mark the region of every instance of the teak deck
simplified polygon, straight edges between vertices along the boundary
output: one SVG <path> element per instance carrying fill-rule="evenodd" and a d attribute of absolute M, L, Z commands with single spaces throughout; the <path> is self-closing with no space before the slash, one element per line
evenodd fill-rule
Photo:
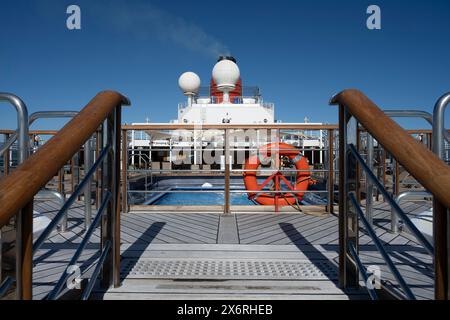
<path fill-rule="evenodd" d="M 122 232 L 122 286 L 105 292 L 97 287 L 92 297 L 98 299 L 330 299 L 369 299 L 364 289 L 344 292 L 337 285 L 338 263 L 338 218 L 328 214 L 321 216 L 293 213 L 235 214 L 227 217 L 219 213 L 206 213 L 185 212 L 171 213 L 143 212 L 123 213 L 121 226 Z M 408 233 L 390 234 L 390 209 L 387 203 L 376 202 L 374 220 L 377 233 L 407 282 L 419 299 L 433 299 L 433 260 L 418 243 Z M 34 299 L 43 299 L 60 276 L 81 239 L 84 229 L 84 203 L 76 203 L 69 212 L 69 232 L 55 233 L 35 256 L 34 283 Z M 360 253 L 366 267 L 370 265 L 380 266 L 383 284 L 401 294 L 401 290 L 394 285 L 396 281 L 388 270 L 371 240 L 361 228 L 360 233 Z M 99 246 L 98 230 L 79 262 L 82 271 L 86 272 L 83 262 L 96 260 L 94 253 Z M 52 216 L 58 210 L 58 203 L 50 201 L 35 202 L 35 210 Z M 420 212 L 429 208 L 429 204 L 406 202 L 401 207 L 407 212 Z"/>

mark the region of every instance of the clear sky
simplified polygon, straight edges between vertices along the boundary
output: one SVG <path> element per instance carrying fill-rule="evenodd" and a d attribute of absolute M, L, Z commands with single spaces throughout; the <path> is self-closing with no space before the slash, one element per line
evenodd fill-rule
<path fill-rule="evenodd" d="M 30 113 L 39 110 L 79 110 L 99 91 L 106 89 L 118 90 L 132 100 L 132 106 L 124 110 L 124 122 L 143 122 L 147 116 L 151 122 L 166 122 L 177 117 L 177 103 L 185 100 L 177 85 L 178 76 L 185 71 L 193 71 L 199 74 L 204 85 L 209 82 L 211 71 L 219 53 L 230 53 L 237 58 L 244 85 L 258 85 L 266 101 L 275 102 L 276 118 L 285 122 L 302 122 L 306 115 L 312 122 L 337 122 L 337 108 L 328 105 L 329 98 L 338 91 L 351 87 L 361 89 L 383 109 L 402 108 L 432 111 L 436 99 L 450 89 L 450 1 L 351 0 L 267 1 L 182 1 L 30 0 L 0 0 L 0 90 L 17 94 L 27 103 Z M 371 3 L 381 7 L 382 30 L 368 30 L 366 26 L 366 9 Z M 66 27 L 66 7 L 75 3 L 81 7 L 81 30 L 70 31 Z M 16 118 L 13 108 L 0 104 L 0 128 L 16 128 Z M 53 120 L 36 123 L 32 128 L 45 129 L 58 127 L 62 122 Z M 425 121 L 412 119 L 401 123 L 411 128 L 429 128 Z"/>

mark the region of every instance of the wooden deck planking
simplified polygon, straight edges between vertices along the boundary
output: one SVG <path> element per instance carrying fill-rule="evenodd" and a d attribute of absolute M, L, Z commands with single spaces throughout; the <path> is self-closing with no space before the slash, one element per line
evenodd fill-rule
<path fill-rule="evenodd" d="M 151 215 L 133 214 L 124 218 L 124 228 L 128 227 L 144 233 L 147 227 L 157 223 L 161 224 L 161 230 L 155 236 L 157 240 L 159 236 L 164 240 L 164 236 L 168 237 L 180 243 L 216 243 L 218 219 L 216 224 L 214 227 L 215 233 L 206 237 L 204 232 L 195 227 L 196 222 L 194 221 L 188 223 L 184 221 L 171 221 L 167 219 L 158 218 Z M 169 243 L 171 241 L 165 241 Z"/>
<path fill-rule="evenodd" d="M 239 244 L 221 245 L 216 244 L 219 237 L 220 213 L 164 213 L 139 211 L 122 215 L 122 258 L 148 259 L 173 257 L 180 258 L 202 259 L 212 257 L 223 259 L 233 257 L 237 259 L 266 259 L 269 255 L 276 259 L 284 259 L 320 261 L 332 261 L 337 267 L 338 237 L 337 217 L 333 215 L 317 216 L 299 213 L 285 214 L 235 214 Z M 413 236 L 403 233 L 396 235 L 390 234 L 390 206 L 385 203 L 376 203 L 374 214 L 376 230 L 387 250 L 418 297 L 422 299 L 433 298 L 433 283 L 432 260 L 415 240 Z M 35 256 L 35 260 L 39 262 L 34 271 L 35 287 L 35 298 L 42 298 L 59 276 L 73 253 L 82 236 L 84 227 L 84 204 L 78 201 L 69 212 L 69 232 L 52 235 L 49 240 Z M 379 265 L 386 280 L 396 283 L 370 239 L 362 227 L 360 231 L 361 256 L 365 265 Z M 255 293 L 234 291 L 232 286 L 225 290 L 234 297 L 240 296 L 261 298 L 265 295 L 292 299 L 313 297 L 320 298 L 327 297 L 344 298 L 345 294 L 331 294 L 324 291 L 316 295 L 305 292 L 301 294 L 292 292 L 286 293 L 274 291 Z M 36 201 L 35 210 L 53 216 L 60 207 L 56 201 Z M 427 205 L 407 202 L 401 205 L 408 212 L 419 212 L 427 209 Z M 99 241 L 99 232 L 97 231 L 88 250 L 88 256 L 82 259 L 90 259 Z M 208 298 L 227 295 L 205 288 Z M 158 298 L 158 292 L 141 292 L 143 297 Z M 110 298 L 115 297 L 125 298 L 125 292 L 111 292 Z M 186 297 L 187 293 L 180 289 L 176 297 Z M 202 296 L 194 290 L 191 298 Z M 159 291 L 160 297 L 164 297 L 166 293 Z M 360 292 L 354 296 L 361 298 Z"/>
<path fill-rule="evenodd" d="M 213 223 L 205 223 L 197 220 L 188 216 L 181 214 L 168 215 L 168 216 L 153 215 L 149 216 L 145 214 L 136 214 L 131 217 L 142 220 L 149 219 L 155 222 L 163 220 L 163 221 L 168 223 L 168 227 L 170 227 L 180 232 L 191 232 L 193 228 L 196 232 L 197 230 L 200 235 L 208 234 L 215 238 L 217 234 L 218 215 L 215 215 L 215 219 Z"/>

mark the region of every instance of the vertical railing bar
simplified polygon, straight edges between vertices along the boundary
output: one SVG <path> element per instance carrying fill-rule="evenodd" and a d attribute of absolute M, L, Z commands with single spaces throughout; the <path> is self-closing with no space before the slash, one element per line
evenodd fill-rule
<path fill-rule="evenodd" d="M 120 183 L 120 173 L 121 141 L 121 105 L 118 105 L 114 110 L 113 114 L 114 116 L 113 130 L 114 138 L 113 142 L 114 160 L 113 165 L 114 175 L 113 188 L 114 196 L 114 203 L 112 215 L 111 227 L 112 231 L 110 240 L 113 246 L 112 255 L 112 269 L 113 287 L 120 287 L 120 260 L 121 258 L 120 253 L 121 211 L 121 205 L 120 196 L 121 192 Z"/>
<path fill-rule="evenodd" d="M 353 162 L 350 161 L 351 153 L 348 147 L 348 141 L 351 135 L 347 134 L 346 150 L 347 162 L 346 174 L 347 176 L 347 187 L 345 195 L 348 195 L 351 192 L 356 192 L 359 197 L 357 197 L 359 204 L 361 200 L 361 167 L 357 162 L 353 170 L 352 166 Z M 346 196 L 348 223 L 347 227 L 348 237 L 348 242 L 353 244 L 357 253 L 359 253 L 359 226 L 358 215 L 355 213 L 350 211 L 350 207 L 349 200 Z M 351 258 L 348 246 L 347 248 L 346 255 L 348 260 L 347 264 L 348 280 L 347 286 L 358 287 L 359 285 L 359 274 L 358 265 Z M 347 111 L 347 126 L 351 125 L 350 121 L 354 120 L 355 128 L 356 143 L 360 145 L 361 143 L 361 128 L 357 119 Z M 354 181 L 349 179 L 354 176 Z"/>
<path fill-rule="evenodd" d="M 399 163 L 397 159 L 394 159 L 395 163 L 395 171 L 393 176 L 394 178 L 394 193 L 397 197 L 399 195 L 400 191 L 399 174 Z"/>
<path fill-rule="evenodd" d="M 346 198 L 345 196 L 347 189 L 347 153 L 346 149 L 347 129 L 347 114 L 345 106 L 339 104 L 339 214 L 338 218 L 339 232 L 339 283 L 340 287 L 345 288 L 347 287 L 347 246 L 348 242 L 347 227 L 347 223 L 348 219 L 347 214 Z"/>
<path fill-rule="evenodd" d="M 356 163 L 356 189 L 356 196 L 359 203 L 361 202 L 361 172 L 360 167 L 358 163 Z M 361 130 L 359 127 L 358 123 L 356 123 L 356 148 L 360 153 L 361 147 Z"/>
<path fill-rule="evenodd" d="M 377 179 L 380 180 L 381 180 L 382 175 L 381 174 L 381 169 L 382 153 L 381 149 L 380 144 L 377 144 L 376 153 L 376 160 L 377 164 L 376 168 L 377 172 Z M 376 200 L 377 202 L 380 201 L 380 197 L 379 199 L 380 194 L 379 190 L 375 188 L 376 196 Z"/>
<path fill-rule="evenodd" d="M 449 208 L 447 208 L 439 201 L 434 196 L 433 201 L 433 222 L 434 248 L 435 292 L 435 299 L 446 300 L 450 300 L 450 227 Z M 448 133 L 445 129 L 445 111 L 450 101 L 450 92 L 441 96 L 436 103 L 433 112 L 432 145 L 432 150 L 439 158 L 444 159 L 444 138 L 448 140 Z"/>
<path fill-rule="evenodd" d="M 120 193 L 121 190 L 120 185 L 121 127 L 121 107 L 119 104 L 103 123 L 103 143 L 111 143 L 113 146 L 109 154 L 104 168 L 102 185 L 106 187 L 111 194 L 112 198 L 107 209 L 107 213 L 102 222 L 101 235 L 101 246 L 103 250 L 108 240 L 112 243 L 112 249 L 106 256 L 102 274 L 101 286 L 108 288 L 112 286 L 116 287 L 120 286 L 120 214 L 121 210 Z"/>
<path fill-rule="evenodd" d="M 99 167 L 99 170 L 96 171 L 95 184 L 96 188 L 96 192 L 95 193 L 96 197 L 95 204 L 97 210 L 98 208 L 101 200 L 100 193 L 100 181 L 101 171 Z M 97 160 L 99 155 L 100 149 L 100 140 L 99 142 L 100 136 L 99 131 L 97 128 L 95 135 L 96 147 L 95 152 L 96 150 L 95 157 Z"/>
<path fill-rule="evenodd" d="M 367 177 L 367 173 L 366 176 L 366 215 L 367 219 L 371 226 L 372 224 L 373 226 L 373 185 L 372 181 L 368 178 Z M 367 151 L 367 161 L 368 167 L 373 173 L 374 151 L 374 141 L 372 136 L 367 132 L 366 138 L 367 140 L 367 145 L 366 143 Z"/>
<path fill-rule="evenodd" d="M 9 161 L 10 163 L 9 156 L 10 148 L 8 148 L 3 155 L 3 163 L 4 169 L 3 173 L 5 177 L 6 176 L 9 174 Z M 4 136 L 6 141 L 8 140 L 9 134 L 5 134 Z"/>
<path fill-rule="evenodd" d="M 7 176 L 9 173 L 9 156 L 10 148 L 6 148 L 8 149 L 5 149 L 5 152 L 2 157 L 3 157 L 3 177 Z M 0 281 L 2 281 L 3 277 L 3 242 L 2 229 L 0 226 Z M 4 134 L 4 140 L 5 144 L 8 140 L 9 136 L 9 134 Z M 12 282 L 7 286 L 9 287 L 12 283 Z M 8 280 L 6 277 L 5 281 Z M 2 294 L 0 294 L 1 298 Z"/>
<path fill-rule="evenodd" d="M 224 129 L 225 158 L 224 163 L 225 161 L 225 172 L 224 201 L 224 214 L 230 214 L 230 160 L 230 150 L 229 131 L 228 129 Z"/>
<path fill-rule="evenodd" d="M 85 229 L 88 229 L 91 223 L 92 219 L 92 198 L 91 200 L 92 192 L 92 178 L 89 177 L 84 190 L 84 195 L 85 217 Z M 92 163 L 92 156 L 91 152 L 92 150 L 91 146 L 92 136 L 84 143 L 84 169 L 85 177 L 91 167 Z"/>
<path fill-rule="evenodd" d="M 111 193 L 113 188 L 113 178 L 112 161 L 113 151 L 108 153 L 108 154 L 103 164 L 102 173 L 102 191 L 103 197 L 106 192 Z M 110 222 L 113 209 L 113 201 L 110 201 L 107 208 L 107 212 L 102 219 L 101 226 L 101 247 L 103 251 L 106 241 L 110 240 L 111 234 Z M 112 281 L 112 255 L 110 252 L 106 258 L 104 266 L 102 270 L 101 286 L 105 288 L 110 288 Z M 103 145 L 108 144 L 112 146 L 111 125 L 112 127 L 111 118 L 109 115 L 104 121 L 102 127 L 102 141 Z"/>
<path fill-rule="evenodd" d="M 22 209 L 20 214 L 21 218 L 20 238 L 22 243 L 21 264 L 21 276 L 22 296 L 21 300 L 31 300 L 33 296 L 32 295 L 32 277 L 33 265 L 32 261 L 33 253 L 32 246 L 33 248 L 33 201 L 29 201 Z"/>
<path fill-rule="evenodd" d="M 122 212 L 127 214 L 128 210 L 128 192 L 127 188 L 128 188 L 127 184 L 128 168 L 128 157 L 127 152 L 128 154 L 127 147 L 128 142 L 127 139 L 127 130 L 125 129 L 126 130 L 122 130 Z M 151 154 L 150 157 L 151 159 Z"/>
<path fill-rule="evenodd" d="M 31 299 L 32 295 L 31 270 L 32 261 L 31 249 L 27 247 L 32 236 L 32 200 L 16 215 L 16 237 L 15 241 L 16 249 L 16 295 L 17 299 Z M 18 164 L 20 164 L 28 158 L 29 150 L 29 143 L 28 110 L 24 102 L 18 97 L 12 94 L 6 93 L 0 93 L 0 101 L 5 101 L 11 104 L 17 110 L 18 142 Z"/>
<path fill-rule="evenodd" d="M 386 188 L 386 162 L 387 158 L 386 155 L 386 151 L 383 146 L 382 151 L 382 155 L 383 167 L 383 188 L 387 189 Z M 383 199 L 384 201 L 386 200 L 384 199 Z"/>
<path fill-rule="evenodd" d="M 74 161 L 74 157 L 72 157 L 70 161 L 70 165 L 71 179 L 71 195 L 74 191 L 75 178 L 74 173 L 75 171 L 74 166 L 75 168 Z"/>
<path fill-rule="evenodd" d="M 328 131 L 328 142 L 329 146 L 328 154 L 329 152 L 328 165 L 328 212 L 330 213 L 334 213 L 334 163 L 333 159 L 334 159 L 333 155 L 334 141 L 334 132 L 331 128 Z"/>

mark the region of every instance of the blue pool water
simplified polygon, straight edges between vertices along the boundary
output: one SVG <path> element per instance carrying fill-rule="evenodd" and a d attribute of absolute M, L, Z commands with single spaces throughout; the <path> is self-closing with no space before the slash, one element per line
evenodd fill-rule
<path fill-rule="evenodd" d="M 146 204 L 157 205 L 224 205 L 224 194 L 222 190 L 216 190 L 219 192 L 196 193 L 192 192 L 176 193 L 172 193 L 168 192 L 163 194 L 160 194 L 155 197 L 153 195 L 152 199 L 147 200 Z M 248 199 L 247 193 L 230 193 L 230 205 L 255 205 L 255 203 Z M 316 194 L 306 193 L 303 198 L 302 204 L 309 205 L 325 205 L 327 202 L 326 198 L 321 197 Z M 193 189 L 179 188 L 173 189 L 174 190 L 184 190 L 188 191 Z M 199 190 L 198 188 L 193 190 Z"/>
<path fill-rule="evenodd" d="M 212 193 L 167 193 L 163 196 L 150 204 L 154 205 L 222 205 L 224 202 L 224 193 L 222 192 Z M 252 201 L 248 200 L 246 193 L 230 193 L 230 201 L 231 205 L 255 205 Z"/>

